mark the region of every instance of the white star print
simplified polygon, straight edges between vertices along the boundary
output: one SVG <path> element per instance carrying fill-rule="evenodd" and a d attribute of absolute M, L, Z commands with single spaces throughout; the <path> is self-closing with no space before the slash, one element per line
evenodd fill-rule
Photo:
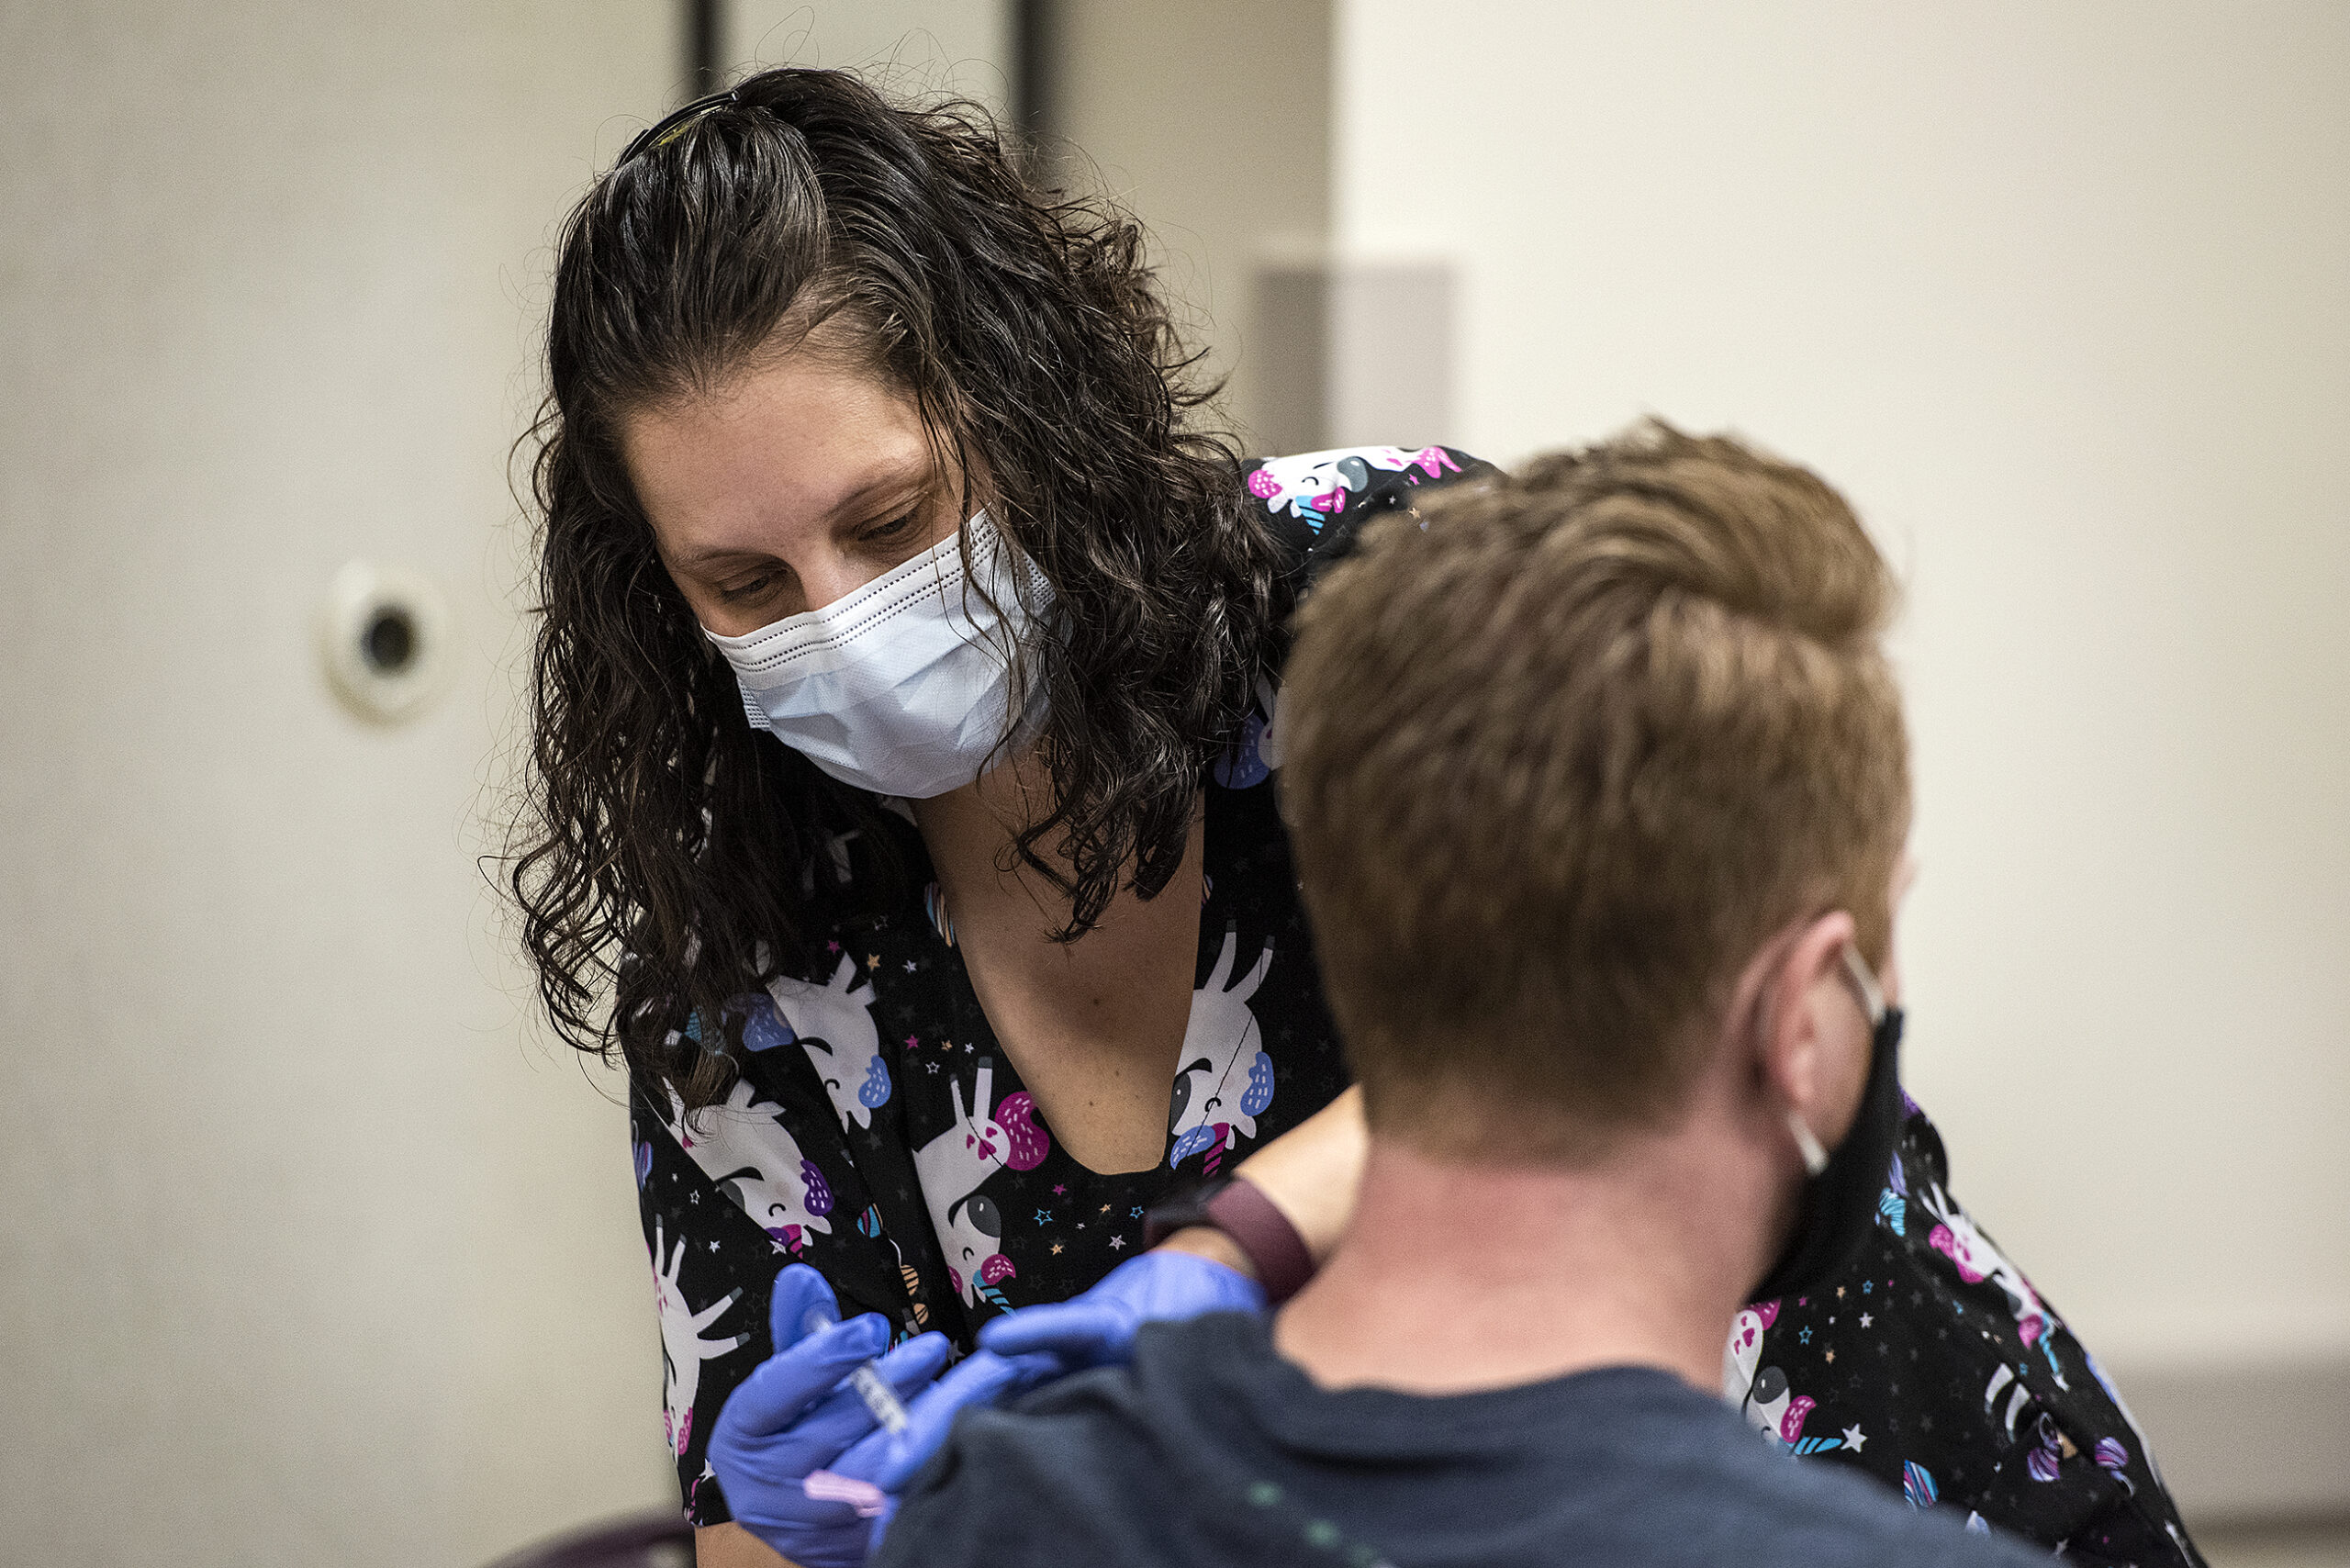
<path fill-rule="evenodd" d="M 1871 1314 L 1863 1313 L 1860 1319 L 1860 1325 L 1864 1328 L 1870 1327 L 1873 1320 Z"/>
<path fill-rule="evenodd" d="M 1125 1243 L 1124 1237 L 1113 1237 L 1108 1245 L 1113 1249 L 1122 1249 Z"/>
<path fill-rule="evenodd" d="M 1866 1439 L 1861 1429 L 1856 1425 L 1843 1429 L 1842 1435 L 1846 1447 L 1855 1452 L 1861 1451 Z"/>

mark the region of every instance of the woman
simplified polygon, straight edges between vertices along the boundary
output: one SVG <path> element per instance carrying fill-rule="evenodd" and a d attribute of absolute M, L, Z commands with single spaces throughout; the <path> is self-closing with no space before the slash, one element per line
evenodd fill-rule
<path fill-rule="evenodd" d="M 1307 578 L 1370 516 L 1476 466 L 1447 449 L 1364 451 L 1248 465 L 1185 425 L 1188 367 L 1129 220 L 1030 188 L 979 117 L 895 108 L 845 73 L 777 70 L 649 131 L 579 204 L 561 240 L 537 479 L 544 522 L 532 823 L 514 876 L 550 1012 L 582 1048 L 621 1051 L 632 1071 L 635 1159 L 662 1320 L 669 1434 L 707 1562 L 767 1560 L 730 1518 L 704 1454 L 725 1396 L 778 1350 L 729 1420 L 817 1368 L 824 1388 L 882 1339 L 871 1325 L 826 1325 L 838 1301 L 885 1318 L 901 1340 L 883 1370 L 910 1392 L 958 1347 L 1000 1314 L 1076 1296 L 1141 1249 L 1146 1209 L 1242 1159 L 1312 1241 L 1338 1228 L 1355 1139 L 1272 791 L 1282 621 Z M 1933 1128 L 1911 1115 L 1882 1222 L 1843 1288 L 1757 1309 L 1730 1358 L 1737 1395 L 1766 1431 L 2094 1561 L 2193 1560 L 2137 1439 L 2066 1332 L 1949 1201 Z M 765 1539 L 803 1561 L 858 1561 L 851 1506 L 795 1501 L 872 1423 L 844 1394 L 800 1418 L 795 1398 L 773 1404 L 783 1512 L 762 1515 Z M 1865 1296 L 1884 1307 L 1878 1364 L 1816 1362 L 1813 1320 Z M 1204 1262 L 1157 1305 L 1196 1311 L 1237 1277 Z M 1115 1321 L 1151 1315 L 1160 1276 L 1109 1287 Z M 728 1484 L 762 1485 L 754 1446 Z"/>

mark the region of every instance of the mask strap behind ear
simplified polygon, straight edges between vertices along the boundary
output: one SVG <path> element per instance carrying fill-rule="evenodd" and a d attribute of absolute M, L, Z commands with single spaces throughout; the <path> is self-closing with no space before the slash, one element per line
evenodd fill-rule
<path fill-rule="evenodd" d="M 1790 1106 L 1785 1113 L 1785 1125 L 1797 1148 L 1808 1176 L 1817 1177 L 1825 1170 L 1829 1161 L 1828 1152 L 1796 1108 Z M 1767 987 L 1758 1001 L 1758 1025 L 1762 1038 L 1767 1042 L 1772 1027 L 1772 995 Z"/>
<path fill-rule="evenodd" d="M 1858 990 L 1869 1022 L 1873 1028 L 1882 1024 L 1886 1011 L 1886 1005 L 1881 987 L 1873 972 L 1854 946 L 1848 942 L 1842 946 L 1841 957 L 1848 975 Z"/>
<path fill-rule="evenodd" d="M 1817 1177 L 1825 1170 L 1830 1161 L 1828 1152 L 1796 1110 L 1790 1108 L 1786 1114 L 1787 1126 L 1796 1144 L 1808 1176 Z"/>
<path fill-rule="evenodd" d="M 1871 1027 L 1881 1026 L 1887 1008 L 1880 986 L 1872 970 L 1849 941 L 1843 946 L 1841 955 L 1847 973 L 1858 991 Z M 1829 1153 L 1797 1111 L 1791 1107 L 1786 1114 L 1787 1127 L 1799 1151 L 1808 1176 L 1818 1177 L 1829 1165 Z"/>

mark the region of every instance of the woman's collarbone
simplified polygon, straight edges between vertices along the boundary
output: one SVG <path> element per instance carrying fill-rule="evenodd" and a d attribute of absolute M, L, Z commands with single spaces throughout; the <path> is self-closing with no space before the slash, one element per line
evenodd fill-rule
<path fill-rule="evenodd" d="M 1169 1109 L 1190 1012 L 1198 944 L 1197 894 L 1143 905 L 1129 897 L 1119 919 L 1067 944 L 1056 944 L 1028 912 L 957 907 L 957 948 L 997 1045 L 1035 1103 L 1037 1112 L 1057 1141 L 1079 1163 L 1102 1174 L 1147 1170 L 1163 1160 L 1169 1134 Z M 1169 929 L 1178 911 L 1187 915 L 1182 930 Z"/>

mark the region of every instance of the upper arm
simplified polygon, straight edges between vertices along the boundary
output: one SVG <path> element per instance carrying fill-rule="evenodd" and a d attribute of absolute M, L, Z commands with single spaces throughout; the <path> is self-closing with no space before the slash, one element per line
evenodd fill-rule
<path fill-rule="evenodd" d="M 661 1349 L 661 1430 L 677 1467 L 688 1521 L 699 1526 L 725 1518 L 715 1489 L 702 1484 L 708 1432 L 726 1397 L 767 1352 L 767 1304 L 778 1262 L 768 1241 L 683 1148 L 639 1095 L 634 1116 L 641 1218 L 651 1268 Z"/>
<path fill-rule="evenodd" d="M 697 1528 L 695 1534 L 695 1556 L 697 1568 L 793 1568 L 792 1564 L 737 1523 L 731 1522 Z"/>
<path fill-rule="evenodd" d="M 1327 1106 L 1244 1159 L 1236 1172 L 1256 1184 L 1298 1231 L 1316 1266 L 1329 1257 L 1350 1221 L 1368 1141 L 1360 1087 L 1349 1087 Z"/>
<path fill-rule="evenodd" d="M 778 1271 L 794 1260 L 812 1264 L 833 1285 L 845 1316 L 867 1304 L 893 1305 L 874 1282 L 880 1265 L 847 1218 L 870 1202 L 854 1168 L 838 1156 L 837 1119 L 812 1086 L 813 1106 L 798 1103 L 770 1074 L 758 1081 L 778 1091 L 768 1098 L 745 1072 L 726 1099 L 688 1123 L 672 1102 L 668 1117 L 640 1084 L 632 1097 L 641 1214 L 652 1269 L 660 1333 L 663 1425 L 676 1462 L 688 1520 L 699 1527 L 723 1523 L 730 1516 L 706 1466 L 708 1439 L 727 1397 L 769 1352 L 768 1308 Z"/>

